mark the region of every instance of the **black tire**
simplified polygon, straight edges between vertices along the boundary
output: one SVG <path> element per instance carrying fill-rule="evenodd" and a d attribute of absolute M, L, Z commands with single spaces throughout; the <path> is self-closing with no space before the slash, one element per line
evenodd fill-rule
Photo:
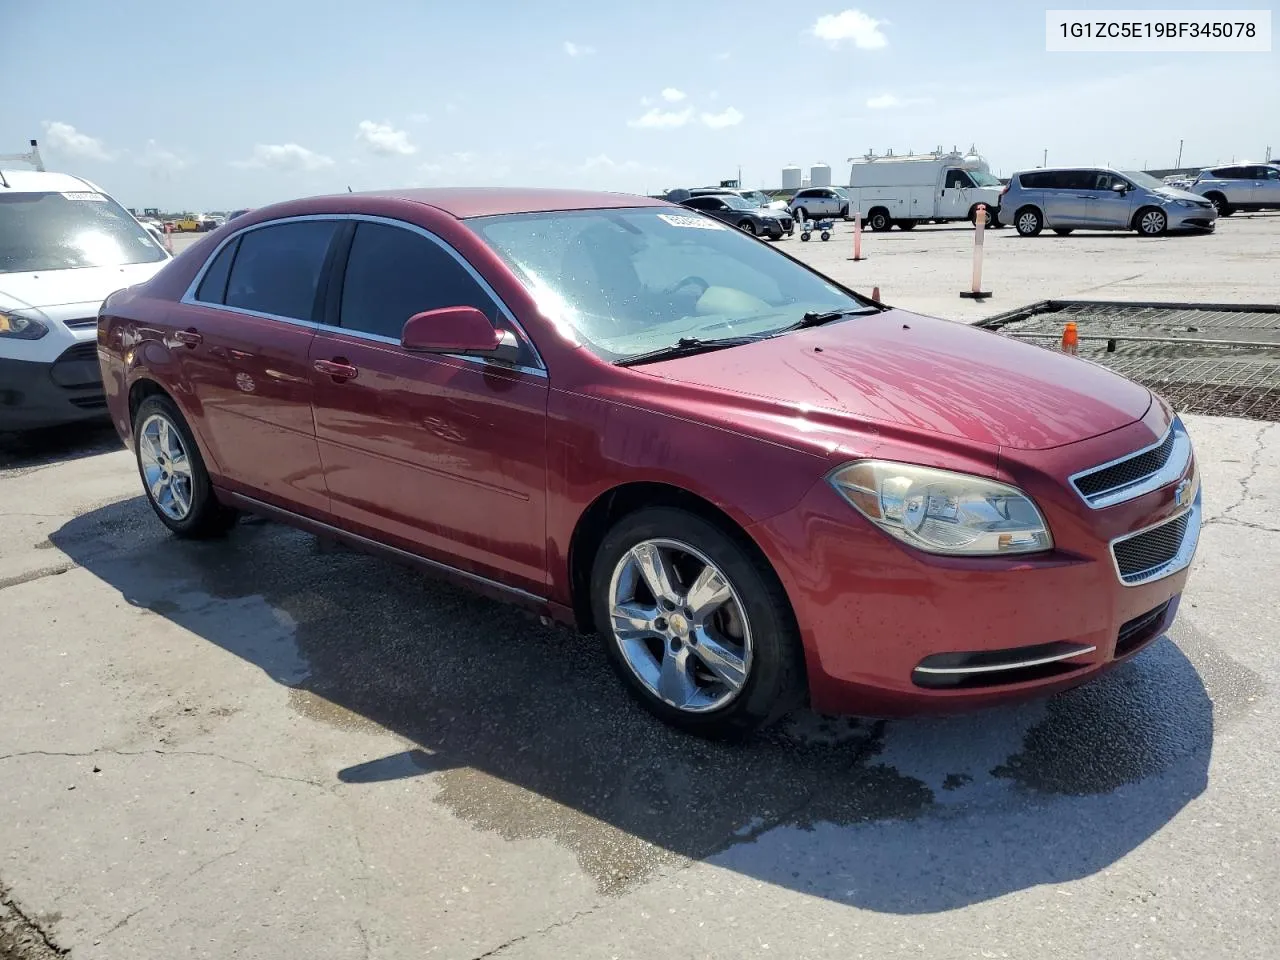
<path fill-rule="evenodd" d="M 1235 209 L 1226 201 L 1225 195 L 1219 192 L 1209 192 L 1204 197 L 1213 203 L 1217 211 L 1218 216 L 1223 217 L 1228 217 L 1235 213 Z"/>
<path fill-rule="evenodd" d="M 909 231 L 915 228 L 919 221 L 915 220 L 899 220 L 897 223 L 898 228 L 903 231 Z"/>
<path fill-rule="evenodd" d="M 591 601 L 594 618 L 611 664 L 632 695 L 649 711 L 667 723 L 697 735 L 712 737 L 737 737 L 765 727 L 799 706 L 805 698 L 804 656 L 798 629 L 787 597 L 773 570 L 755 553 L 742 534 L 732 533 L 693 513 L 670 507 L 645 508 L 622 518 L 605 537 L 594 560 L 591 578 Z M 653 539 L 672 539 L 694 548 L 718 567 L 734 591 L 751 631 L 752 651 L 747 677 L 737 695 L 723 706 L 706 712 L 690 712 L 668 704 L 651 691 L 627 663 L 611 626 L 610 593 L 614 571 L 634 545 Z"/>
<path fill-rule="evenodd" d="M 236 522 L 238 513 L 218 502 L 214 493 L 209 475 L 198 446 L 183 416 L 171 399 L 163 395 L 152 395 L 141 403 L 134 417 L 133 425 L 135 458 L 146 496 L 158 518 L 178 537 L 190 539 L 206 539 L 224 535 Z M 157 502 L 149 488 L 143 462 L 141 437 L 143 426 L 154 417 L 161 417 L 179 437 L 188 461 L 190 473 L 190 508 L 184 517 L 176 518 L 167 514 Z"/>
<path fill-rule="evenodd" d="M 841 207 L 840 212 L 840 217 L 845 220 L 850 219 L 851 215 L 850 207 L 846 204 Z"/>
<path fill-rule="evenodd" d="M 821 241 L 827 241 L 830 239 L 831 235 L 830 231 L 823 230 L 820 235 Z"/>
<path fill-rule="evenodd" d="M 799 207 L 795 211 L 794 215 L 796 220 L 800 223 L 807 222 L 809 220 L 807 209 L 803 207 Z"/>
<path fill-rule="evenodd" d="M 756 228 L 753 222 L 749 220 L 743 220 L 738 225 L 739 229 L 753 236 L 757 233 Z"/>
<path fill-rule="evenodd" d="M 1157 207 L 1143 207 L 1135 215 L 1133 221 L 1133 227 L 1140 235 L 1148 237 L 1156 237 L 1164 235 L 1168 229 L 1168 215 Z"/>
<path fill-rule="evenodd" d="M 1033 206 L 1027 206 L 1018 210 L 1015 216 L 1014 225 L 1019 235 L 1026 237 L 1039 236 L 1044 226 L 1043 215 L 1039 209 Z"/>
<path fill-rule="evenodd" d="M 893 222 L 888 213 L 888 211 L 882 208 L 875 208 L 868 212 L 867 224 L 872 231 L 879 232 L 886 232 L 892 228 Z"/>
<path fill-rule="evenodd" d="M 811 237 L 811 233 L 808 231 L 803 231 L 800 235 L 800 240 L 803 242 L 808 242 Z"/>
<path fill-rule="evenodd" d="M 1060 236 L 1068 236 L 1073 232 L 1074 228 L 1054 228 L 1053 231 L 1056 234 Z"/>

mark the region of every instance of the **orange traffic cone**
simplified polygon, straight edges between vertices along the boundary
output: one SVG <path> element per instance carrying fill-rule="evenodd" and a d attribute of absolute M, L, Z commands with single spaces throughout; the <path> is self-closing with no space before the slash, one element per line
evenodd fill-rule
<path fill-rule="evenodd" d="M 872 300 L 877 302 L 877 303 L 881 302 L 880 297 L 880 289 L 878 286 L 874 286 L 871 296 Z"/>
<path fill-rule="evenodd" d="M 1062 352 L 1074 355 L 1078 353 L 1078 333 L 1076 321 L 1068 321 L 1064 326 L 1061 344 L 1061 348 Z"/>

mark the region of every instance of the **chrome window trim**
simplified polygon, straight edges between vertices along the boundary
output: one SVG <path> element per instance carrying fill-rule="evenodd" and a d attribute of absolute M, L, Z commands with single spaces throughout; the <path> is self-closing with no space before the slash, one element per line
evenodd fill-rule
<path fill-rule="evenodd" d="M 1001 664 L 972 667 L 948 667 L 944 668 L 917 666 L 912 672 L 935 675 L 963 675 L 1002 672 L 1043 665 L 1075 658 L 1096 652 L 1097 648 L 1094 644 L 1056 654 L 1023 661 Z"/>
<path fill-rule="evenodd" d="M 471 264 L 447 242 L 424 228 L 410 222 L 381 216 L 354 213 L 350 214 L 308 214 L 277 218 L 245 226 L 235 231 L 222 240 L 205 260 L 180 300 L 182 304 L 232 312 L 241 315 L 283 322 L 316 330 L 323 330 L 383 344 L 399 346 L 400 340 L 362 331 L 196 299 L 196 292 L 206 273 L 225 247 L 234 240 L 255 230 L 292 222 L 321 221 L 370 222 L 408 230 L 433 242 L 452 257 L 493 301 L 501 313 L 532 351 L 537 366 L 507 364 L 490 358 L 454 353 L 440 355 L 468 362 L 548 378 L 547 368 L 533 340 L 505 302 Z"/>
<path fill-rule="evenodd" d="M 1189 507 L 1158 522 L 1115 538 L 1109 542 L 1108 548 L 1114 571 L 1124 587 L 1139 587 L 1173 575 L 1187 568 L 1194 558 L 1202 523 L 1202 491 L 1197 489 L 1195 499 Z M 1127 580 L 1120 570 L 1114 549 L 1116 545 L 1142 534 L 1174 522 L 1189 514 L 1189 520 L 1178 550 L 1170 560 L 1132 575 Z"/>
<path fill-rule="evenodd" d="M 1191 458 L 1193 448 L 1189 435 L 1179 417 L 1175 417 L 1166 431 L 1156 441 L 1149 445 L 1107 462 L 1089 467 L 1068 476 L 1068 483 L 1090 509 L 1102 509 L 1137 498 L 1172 483 L 1182 477 Z M 1172 432 L 1174 436 L 1174 447 L 1164 465 L 1152 474 L 1128 484 L 1094 495 L 1086 495 L 1077 485 L 1077 480 L 1133 459 L 1158 448 L 1166 442 Z"/>

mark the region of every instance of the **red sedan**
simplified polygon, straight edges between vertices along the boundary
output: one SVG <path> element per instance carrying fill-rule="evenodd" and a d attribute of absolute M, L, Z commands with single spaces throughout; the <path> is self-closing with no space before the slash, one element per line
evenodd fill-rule
<path fill-rule="evenodd" d="M 314 198 L 257 209 L 201 239 L 148 282 L 114 294 L 102 307 L 97 340 L 110 410 L 159 519 L 181 537 L 225 534 L 239 510 L 262 514 L 406 561 L 599 634 L 620 676 L 644 705 L 668 722 L 713 735 L 760 727 L 807 699 L 819 711 L 881 715 L 952 710 L 1051 692 L 1094 678 L 1157 638 L 1173 620 L 1200 530 L 1200 492 L 1190 439 L 1167 405 L 1144 388 L 1095 365 L 968 327 L 888 308 L 844 288 L 758 240 L 685 208 L 618 194 L 515 190 L 412 190 Z"/>

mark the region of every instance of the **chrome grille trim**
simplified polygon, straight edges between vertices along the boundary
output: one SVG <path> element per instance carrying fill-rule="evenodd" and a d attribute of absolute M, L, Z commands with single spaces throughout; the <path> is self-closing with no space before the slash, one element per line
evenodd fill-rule
<path fill-rule="evenodd" d="M 1193 559 L 1198 542 L 1202 517 L 1202 497 L 1198 490 L 1194 500 L 1189 508 L 1154 525 L 1126 534 L 1111 541 L 1109 547 L 1115 573 L 1124 586 L 1140 586 L 1173 575 L 1188 567 Z M 1168 542 L 1169 535 L 1177 533 L 1180 527 L 1180 534 L 1176 544 Z M 1123 560 L 1117 552 L 1117 546 L 1122 547 Z"/>
<path fill-rule="evenodd" d="M 1154 443 L 1117 459 L 1078 472 L 1069 477 L 1070 485 L 1091 509 L 1101 509 L 1137 498 L 1176 481 L 1184 474 L 1192 455 L 1191 440 L 1179 418 L 1175 418 L 1164 435 Z"/>

